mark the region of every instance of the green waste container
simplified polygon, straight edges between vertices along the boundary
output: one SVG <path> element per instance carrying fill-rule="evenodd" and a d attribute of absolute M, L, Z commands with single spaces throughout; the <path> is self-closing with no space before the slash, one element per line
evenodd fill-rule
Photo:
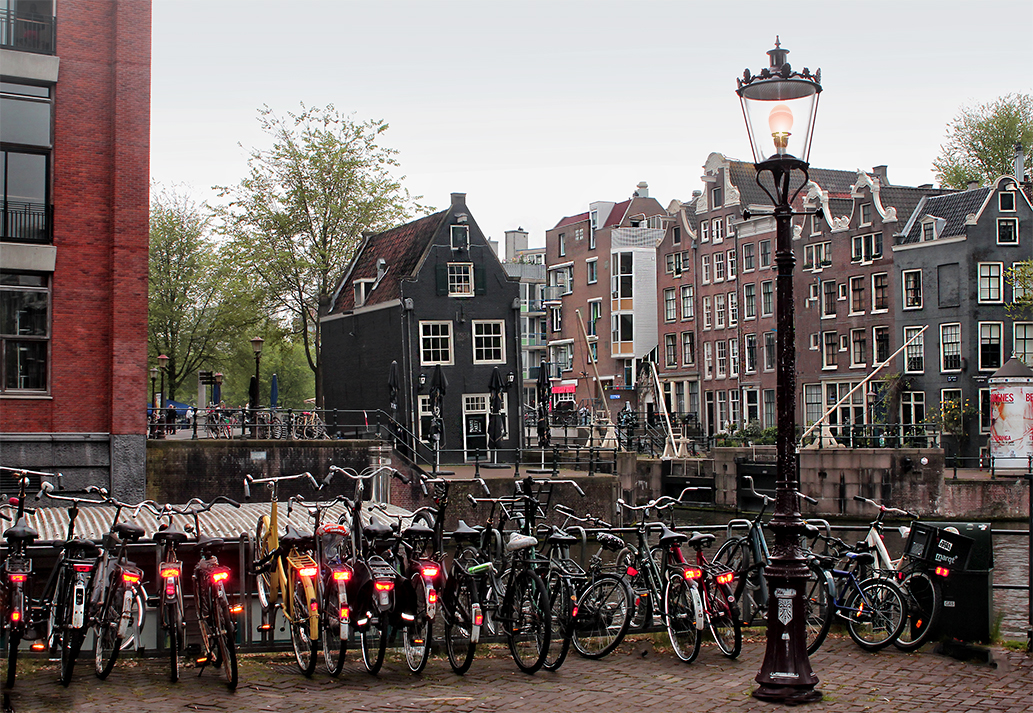
<path fill-rule="evenodd" d="M 967 560 L 961 567 L 954 567 L 946 578 L 938 578 L 943 591 L 943 606 L 939 626 L 939 635 L 967 642 L 990 643 L 994 621 L 993 588 L 994 556 L 990 523 L 960 522 L 938 522 L 922 521 L 922 524 L 963 535 L 973 540 Z M 930 563 L 929 567 L 936 567 L 935 563 Z"/>

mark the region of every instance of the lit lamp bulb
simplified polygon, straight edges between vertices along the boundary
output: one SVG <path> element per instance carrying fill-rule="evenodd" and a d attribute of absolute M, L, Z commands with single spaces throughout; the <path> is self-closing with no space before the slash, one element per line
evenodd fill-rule
<path fill-rule="evenodd" d="M 786 104 L 777 104 L 771 110 L 768 121 L 775 147 L 779 154 L 784 154 L 787 147 L 790 131 L 793 125 L 793 115 L 791 110 Z"/>

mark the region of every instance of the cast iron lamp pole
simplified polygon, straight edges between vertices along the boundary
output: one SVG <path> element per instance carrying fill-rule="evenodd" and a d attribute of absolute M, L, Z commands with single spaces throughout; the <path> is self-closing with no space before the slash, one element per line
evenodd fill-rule
<path fill-rule="evenodd" d="M 257 414 L 259 406 L 259 395 L 260 361 L 264 340 L 259 335 L 250 340 L 252 345 L 255 358 L 255 382 L 254 397 L 252 405 L 252 438 L 257 438 Z"/>
<path fill-rule="evenodd" d="M 156 434 L 156 425 L 158 415 L 156 397 L 156 383 L 158 376 L 159 369 L 155 366 L 149 370 L 151 382 L 151 409 L 149 431 L 149 437 L 153 438 Z"/>
<path fill-rule="evenodd" d="M 157 424 L 156 437 L 160 438 L 164 438 L 164 425 L 166 421 L 166 414 L 164 405 L 167 401 L 167 397 L 165 391 L 165 379 L 169 358 L 166 354 L 162 354 L 157 357 L 160 371 L 160 385 L 159 400 L 157 406 Z"/>
<path fill-rule="evenodd" d="M 769 51 L 770 65 L 755 76 L 747 69 L 738 81 L 738 89 L 756 163 L 757 182 L 773 202 L 776 227 L 776 347 L 777 473 L 775 506 L 770 526 L 776 538 L 765 574 L 770 595 L 767 618 L 767 646 L 764 662 L 755 679 L 759 686 L 752 695 L 761 700 L 794 704 L 821 700 L 822 692 L 815 690 L 818 680 L 811 668 L 806 649 L 806 609 L 804 596 L 809 572 L 800 541 L 806 525 L 801 516 L 796 444 L 795 402 L 796 398 L 796 366 L 793 279 L 795 258 L 792 252 L 793 214 L 792 204 L 808 181 L 808 156 L 820 87 L 820 69 L 813 76 L 806 67 L 802 73 L 794 72 L 786 60 L 787 50 L 781 49 L 777 37 L 774 49 Z M 770 173 L 770 185 L 761 178 Z M 803 177 L 793 182 L 794 171 Z"/>

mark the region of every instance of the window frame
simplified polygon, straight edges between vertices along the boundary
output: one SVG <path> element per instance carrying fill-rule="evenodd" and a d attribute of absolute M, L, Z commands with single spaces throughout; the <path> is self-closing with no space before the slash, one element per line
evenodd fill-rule
<path fill-rule="evenodd" d="M 587 284 L 596 284 L 598 281 L 598 258 L 591 258 L 586 260 Z"/>
<path fill-rule="evenodd" d="M 872 294 L 872 306 L 871 313 L 876 314 L 888 312 L 890 303 L 889 292 L 889 277 L 887 272 L 885 272 L 871 274 Z M 876 283 L 881 280 L 882 285 Z"/>
<path fill-rule="evenodd" d="M 1003 366 L 1004 362 L 1004 322 L 998 321 L 979 321 L 978 326 L 979 352 L 978 367 L 979 371 L 995 371 Z M 996 364 L 985 364 L 984 353 L 984 327 L 990 332 L 987 338 L 993 339 L 993 333 L 995 326 L 997 334 L 997 353 Z"/>
<path fill-rule="evenodd" d="M 472 363 L 476 365 L 487 364 L 506 364 L 506 327 L 505 320 L 471 320 Z M 500 329 L 499 334 L 477 334 L 478 328 L 489 326 L 494 326 Z M 478 358 L 478 351 L 484 352 L 489 349 L 499 352 L 499 357 L 495 359 L 487 358 Z M 486 346 L 482 343 L 478 343 L 489 339 L 497 342 L 497 346 Z"/>
<path fill-rule="evenodd" d="M 756 269 L 755 266 L 754 243 L 746 243 L 741 245 L 742 251 L 743 267 L 741 272 L 752 272 Z"/>
<path fill-rule="evenodd" d="M 1017 217 L 999 217 L 997 220 L 997 244 L 1007 246 L 1016 246 L 1020 244 L 1019 227 L 1019 221 Z M 1011 226 L 1011 231 L 1012 239 L 1006 240 L 1002 239 L 1002 226 Z"/>
<path fill-rule="evenodd" d="M 448 297 L 459 298 L 470 298 L 475 296 L 475 273 L 473 262 L 448 262 L 446 265 Z M 457 291 L 452 288 L 457 286 L 462 286 L 458 278 L 460 277 L 459 273 L 454 271 L 461 267 L 468 277 L 465 282 L 468 286 L 468 291 Z"/>
<path fill-rule="evenodd" d="M 940 357 L 940 369 L 941 373 L 958 373 L 962 372 L 963 346 L 962 336 L 963 330 L 961 322 L 940 323 L 940 343 L 939 347 Z M 956 327 L 956 339 L 947 340 L 947 330 L 954 330 Z M 948 366 L 948 358 L 956 358 L 956 365 Z M 952 347 L 948 353 L 948 344 Z"/>
<path fill-rule="evenodd" d="M 694 319 L 694 289 L 693 285 L 681 285 L 681 321 L 687 321 Z"/>
<path fill-rule="evenodd" d="M 454 365 L 454 347 L 453 322 L 449 320 L 419 320 L 420 338 L 420 366 L 433 366 L 437 365 L 448 366 Z M 428 347 L 426 339 L 447 339 L 447 360 L 433 359 L 427 359 L 428 351 L 442 351 L 442 347 Z M 427 334 L 425 330 L 429 327 L 439 327 L 442 326 L 447 327 L 447 334 Z"/>
<path fill-rule="evenodd" d="M 901 271 L 901 283 L 903 287 L 902 294 L 902 309 L 906 311 L 913 310 L 919 310 L 923 308 L 923 273 L 922 269 L 910 269 Z M 909 280 L 913 280 L 917 275 L 917 286 L 913 284 L 909 284 Z"/>
<path fill-rule="evenodd" d="M 674 287 L 669 288 L 665 288 L 663 293 L 664 315 L 664 322 L 671 323 L 677 321 L 677 306 L 676 291 Z"/>
<path fill-rule="evenodd" d="M 1003 302 L 1003 284 L 1004 262 L 978 262 L 977 271 L 977 302 L 983 304 L 999 304 Z M 996 267 L 996 276 L 992 273 Z M 984 291 L 984 279 L 987 283 Z M 984 268 L 988 270 L 984 276 Z M 993 297 L 996 290 L 996 298 Z"/>
<path fill-rule="evenodd" d="M 903 342 L 906 343 L 917 334 L 917 339 L 905 348 L 904 353 L 904 374 L 924 374 L 924 334 L 921 333 L 922 326 L 905 326 L 903 329 Z"/>
<path fill-rule="evenodd" d="M 38 334 L 24 331 L 0 332 L 0 395 L 12 397 L 21 396 L 43 396 L 51 394 L 52 384 L 53 322 L 53 281 L 50 274 L 34 273 L 24 273 L 25 277 L 40 281 L 40 285 L 4 283 L 0 281 L 0 293 L 21 293 L 31 295 L 42 295 L 45 300 L 45 313 L 41 315 L 43 323 L 43 334 Z M 26 344 L 41 345 L 38 357 L 44 361 L 39 375 L 43 382 L 41 387 L 33 388 L 7 385 L 12 376 L 8 371 L 8 350 L 17 344 Z M 2 273 L 10 279 L 19 277 L 19 273 Z M 4 330 L 4 325 L 0 321 L 0 330 Z"/>

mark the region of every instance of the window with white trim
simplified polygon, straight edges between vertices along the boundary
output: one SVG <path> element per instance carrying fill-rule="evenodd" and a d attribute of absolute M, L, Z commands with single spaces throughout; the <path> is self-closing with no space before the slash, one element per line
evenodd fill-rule
<path fill-rule="evenodd" d="M 558 255 L 563 258 L 566 254 L 565 234 L 560 232 L 558 235 Z"/>
<path fill-rule="evenodd" d="M 1019 242 L 1019 224 L 1017 218 L 998 218 L 997 223 L 997 243 L 1003 245 L 1017 245 Z"/>
<path fill-rule="evenodd" d="M 475 364 L 505 363 L 505 324 L 503 320 L 490 320 L 480 321 L 475 319 L 472 323 L 473 337 L 473 359 Z"/>
<path fill-rule="evenodd" d="M 736 278 L 737 268 L 736 251 L 732 249 L 726 252 L 727 266 L 727 279 L 732 280 Z"/>
<path fill-rule="evenodd" d="M 452 297 L 469 296 L 474 296 L 474 267 L 472 263 L 447 263 L 448 289 L 448 295 Z"/>
<path fill-rule="evenodd" d="M 888 287 L 888 273 L 878 273 L 872 275 L 872 312 L 887 311 L 889 306 Z"/>
<path fill-rule="evenodd" d="M 706 331 L 712 328 L 712 299 L 709 295 L 702 298 L 703 322 L 703 327 Z"/>
<path fill-rule="evenodd" d="M 963 403 L 963 393 L 961 389 L 955 389 L 941 389 L 940 396 L 940 409 L 941 414 L 949 408 L 960 409 Z M 943 424 L 941 422 L 941 433 L 945 432 L 942 428 Z"/>
<path fill-rule="evenodd" d="M 681 320 L 688 320 L 694 318 L 694 289 L 692 285 L 683 285 L 681 288 Z"/>
<path fill-rule="evenodd" d="M 744 335 L 744 371 L 748 374 L 757 372 L 757 335 L 752 333 Z"/>
<path fill-rule="evenodd" d="M 902 272 L 902 278 L 904 289 L 904 300 L 903 307 L 905 310 L 916 309 L 921 309 L 923 305 L 922 288 L 922 270 L 906 270 Z"/>
<path fill-rule="evenodd" d="M 598 274 L 597 257 L 586 261 L 587 275 L 587 284 L 595 284 L 598 280 Z"/>
<path fill-rule="evenodd" d="M 978 263 L 979 279 L 978 303 L 998 303 L 1002 301 L 1002 285 L 1003 263 L 997 262 Z"/>
<path fill-rule="evenodd" d="M 755 269 L 754 254 L 754 243 L 742 244 L 743 272 L 750 272 Z"/>
<path fill-rule="evenodd" d="M 766 281 L 761 284 L 762 299 L 761 306 L 762 316 L 771 316 L 773 313 L 773 281 Z"/>
<path fill-rule="evenodd" d="M 883 237 L 881 232 L 854 236 L 852 240 L 851 262 L 856 262 L 867 263 L 881 258 L 883 253 Z"/>
<path fill-rule="evenodd" d="M 724 223 L 723 218 L 717 218 L 713 220 L 712 227 L 713 243 L 717 244 L 722 242 L 724 237 Z"/>
<path fill-rule="evenodd" d="M 978 326 L 980 341 L 979 370 L 997 370 L 1003 365 L 1003 322 L 980 322 Z"/>
<path fill-rule="evenodd" d="M 677 366 L 677 348 L 676 335 L 672 333 L 664 334 L 665 354 L 665 365 L 672 368 Z"/>
<path fill-rule="evenodd" d="M 863 314 L 866 308 L 865 299 L 865 278 L 861 276 L 850 277 L 850 292 L 851 306 L 850 310 L 851 314 Z"/>
<path fill-rule="evenodd" d="M 771 240 L 762 240 L 760 243 L 760 267 L 763 268 L 770 267 L 772 261 L 771 244 Z"/>
<path fill-rule="evenodd" d="M 851 330 L 851 367 L 864 367 L 867 363 L 867 350 L 866 329 L 855 329 Z"/>
<path fill-rule="evenodd" d="M 822 290 L 823 294 L 822 305 L 822 318 L 836 318 L 837 290 L 837 286 L 835 280 L 827 280 L 822 282 Z"/>
<path fill-rule="evenodd" d="M 726 309 L 725 294 L 718 294 L 714 297 L 715 313 L 715 328 L 722 329 L 726 327 Z"/>
<path fill-rule="evenodd" d="M 915 337 L 915 339 L 905 348 L 905 373 L 924 373 L 924 334 L 921 334 L 921 327 L 914 326 L 912 327 L 905 327 L 903 331 L 903 336 L 905 343 Z"/>
<path fill-rule="evenodd" d="M 700 231 L 700 240 L 703 244 L 710 241 L 710 224 L 708 220 L 704 220 L 699 223 Z"/>
<path fill-rule="evenodd" d="M 10 394 L 33 393 L 44 393 L 49 390 L 48 371 L 51 331 L 51 317 L 50 313 L 51 293 L 48 274 L 0 273 L 0 376 L 0 393 Z"/>
<path fill-rule="evenodd" d="M 713 344 L 710 342 L 704 342 L 704 360 L 705 364 L 704 375 L 706 379 L 713 379 Z"/>
<path fill-rule="evenodd" d="M 756 283 L 749 283 L 744 285 L 744 320 L 751 320 L 756 318 Z"/>
<path fill-rule="evenodd" d="M 1012 302 L 1018 302 L 1024 298 L 1026 290 L 1025 286 L 1017 280 L 1017 271 L 1019 270 L 1021 263 L 1017 262 L 1013 262 L 1011 267 L 1012 273 L 1010 280 L 1012 288 Z"/>
<path fill-rule="evenodd" d="M 728 345 L 724 340 L 720 340 L 716 342 L 716 346 L 717 378 L 725 378 L 727 374 Z"/>
<path fill-rule="evenodd" d="M 589 336 L 598 336 L 598 323 L 601 319 L 602 313 L 602 301 L 597 299 L 598 300 L 593 300 L 588 303 L 589 309 L 589 318 L 586 330 Z"/>
<path fill-rule="evenodd" d="M 682 333 L 682 357 L 684 365 L 689 366 L 694 365 L 696 361 L 695 350 L 695 333 L 692 331 L 686 331 Z"/>
<path fill-rule="evenodd" d="M 864 226 L 872 224 L 872 205 L 869 203 L 865 203 L 860 206 L 860 225 Z"/>
<path fill-rule="evenodd" d="M 677 316 L 677 305 L 675 288 L 666 288 L 664 291 L 664 317 L 666 322 L 672 322 L 676 320 Z"/>
<path fill-rule="evenodd" d="M 1033 322 L 1015 322 L 1013 326 L 1013 351 L 1017 357 L 1033 369 Z"/>
<path fill-rule="evenodd" d="M 733 327 L 737 326 L 739 318 L 739 312 L 736 292 L 730 292 L 727 294 L 728 314 L 728 326 Z"/>
<path fill-rule="evenodd" d="M 710 283 L 711 273 L 710 269 L 711 259 L 710 255 L 703 255 L 701 258 L 701 277 L 704 284 Z"/>
<path fill-rule="evenodd" d="M 819 420 L 823 414 L 823 408 L 822 389 L 821 384 L 803 384 L 805 412 L 805 421 L 807 425 L 811 425 Z"/>
<path fill-rule="evenodd" d="M 880 364 L 888 360 L 890 353 L 890 332 L 888 326 L 878 326 L 873 327 L 874 361 L 875 364 Z"/>
<path fill-rule="evenodd" d="M 990 397 L 990 388 L 981 388 L 979 391 L 979 409 L 980 433 L 987 433 L 991 430 L 992 420 L 992 407 Z"/>
<path fill-rule="evenodd" d="M 962 345 L 960 323 L 940 324 L 940 339 L 941 371 L 946 372 L 961 371 L 961 363 Z"/>
<path fill-rule="evenodd" d="M 776 362 L 776 350 L 777 342 L 775 332 L 766 332 L 764 335 L 764 371 L 774 371 Z"/>
<path fill-rule="evenodd" d="M 737 339 L 732 339 L 728 341 L 729 357 L 729 364 L 730 370 L 729 375 L 732 377 L 738 377 L 739 373 L 739 344 Z"/>
<path fill-rule="evenodd" d="M 921 391 L 908 391 L 901 394 L 901 423 L 904 425 L 915 425 L 925 423 L 925 393 Z"/>
<path fill-rule="evenodd" d="M 1016 193 L 1013 191 L 1002 191 L 998 194 L 999 200 L 999 210 L 1005 212 L 1014 212 L 1016 209 Z"/>
<path fill-rule="evenodd" d="M 723 253 L 719 252 L 714 254 L 714 261 L 713 265 L 714 269 L 713 282 L 723 282 L 725 278 L 725 268 L 726 266 Z"/>
<path fill-rule="evenodd" d="M 420 321 L 421 347 L 421 365 L 453 365 L 452 338 L 452 321 Z"/>
<path fill-rule="evenodd" d="M 469 244 L 469 226 L 465 225 L 452 225 L 450 228 L 450 242 L 452 250 L 466 250 Z"/>
<path fill-rule="evenodd" d="M 835 369 L 837 366 L 839 341 L 837 332 L 823 332 L 822 369 Z"/>

